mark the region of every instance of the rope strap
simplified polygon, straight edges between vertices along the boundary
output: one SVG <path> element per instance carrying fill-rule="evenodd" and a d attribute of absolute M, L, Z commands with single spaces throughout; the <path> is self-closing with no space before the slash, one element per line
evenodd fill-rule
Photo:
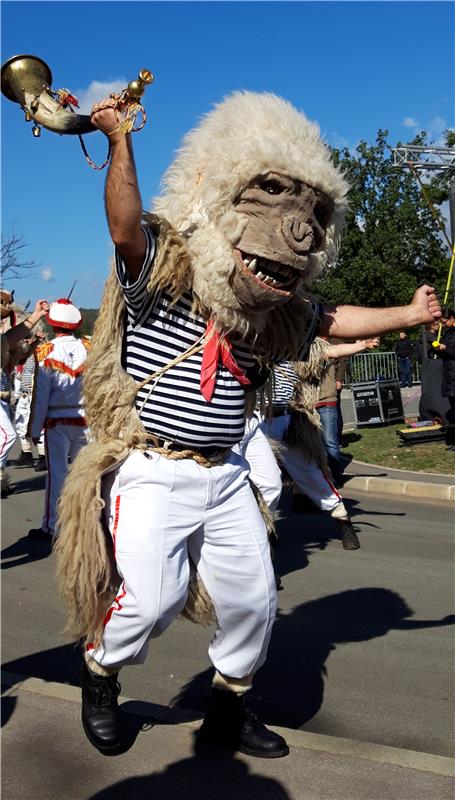
<path fill-rule="evenodd" d="M 171 460 L 192 459 L 201 466 L 209 468 L 221 464 L 225 457 L 230 452 L 231 448 L 226 448 L 225 450 L 221 450 L 219 454 L 210 458 L 208 458 L 196 450 L 188 449 L 176 451 L 157 446 L 151 446 L 148 450 Z M 151 434 L 148 434 L 148 438 L 152 441 L 158 439 Z"/>
<path fill-rule="evenodd" d="M 147 117 L 145 110 L 141 103 L 130 98 L 127 88 L 119 93 L 113 93 L 110 97 L 116 101 L 113 107 L 117 115 L 118 123 L 108 136 L 119 133 L 124 135 L 142 130 L 146 123 Z M 100 171 L 104 169 L 109 163 L 111 156 L 111 146 L 110 141 L 106 160 L 100 165 L 96 165 L 89 155 L 81 135 L 78 136 L 85 157 L 89 165 L 95 170 Z M 141 123 L 135 127 L 134 125 L 136 118 L 140 113 L 142 117 Z M 102 106 L 96 110 L 100 111 L 113 106 Z M 123 114 L 123 118 L 119 118 L 119 112 Z"/>

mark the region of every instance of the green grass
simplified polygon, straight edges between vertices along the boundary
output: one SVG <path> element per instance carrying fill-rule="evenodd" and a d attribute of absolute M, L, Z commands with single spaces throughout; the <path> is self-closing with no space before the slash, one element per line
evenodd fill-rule
<path fill-rule="evenodd" d="M 356 460 L 392 468 L 409 470 L 419 472 L 427 472 L 453 475 L 455 471 L 455 452 L 447 451 L 444 442 L 416 444 L 410 446 L 402 445 L 396 431 L 405 428 L 405 424 L 401 423 L 396 425 L 361 428 L 343 435 L 343 450 Z"/>

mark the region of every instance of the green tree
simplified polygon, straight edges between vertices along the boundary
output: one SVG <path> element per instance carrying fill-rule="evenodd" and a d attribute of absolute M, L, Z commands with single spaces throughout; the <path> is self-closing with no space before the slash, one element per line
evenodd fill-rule
<path fill-rule="evenodd" d="M 80 308 L 81 313 L 83 318 L 82 324 L 78 330 L 77 335 L 80 336 L 88 335 L 92 336 L 94 327 L 99 311 L 99 309 Z"/>
<path fill-rule="evenodd" d="M 439 290 L 443 289 L 448 267 L 447 247 L 412 172 L 394 167 L 391 162 L 386 130 L 380 130 L 373 146 L 362 140 L 353 154 L 348 148 L 333 151 L 334 162 L 341 166 L 351 186 L 346 227 L 336 262 L 327 267 L 315 287 L 316 292 L 325 302 L 375 306 L 386 306 L 407 304 L 418 286 L 428 282 Z M 425 145 L 425 133 L 415 139 L 413 144 Z M 386 337 L 383 343 L 390 346 L 390 337 Z"/>

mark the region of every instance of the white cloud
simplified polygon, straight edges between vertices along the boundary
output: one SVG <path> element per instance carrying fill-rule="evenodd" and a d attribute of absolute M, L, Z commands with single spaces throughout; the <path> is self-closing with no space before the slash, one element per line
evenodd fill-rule
<path fill-rule="evenodd" d="M 46 267 L 41 270 L 41 277 L 44 282 L 49 282 L 54 280 L 54 277 L 52 269 Z"/>
<path fill-rule="evenodd" d="M 89 114 L 94 104 L 107 97 L 112 93 L 117 93 L 126 88 L 128 81 L 121 77 L 111 81 L 102 82 L 98 81 L 92 81 L 90 85 L 86 88 L 80 88 L 74 93 L 79 102 L 79 109 L 75 109 L 84 114 Z"/>
<path fill-rule="evenodd" d="M 335 131 L 332 131 L 328 138 L 330 145 L 338 149 L 349 148 L 350 144 L 349 140 L 345 137 L 339 134 Z"/>
<path fill-rule="evenodd" d="M 413 128 L 418 128 L 419 124 L 417 120 L 416 120 L 412 117 L 407 117 L 403 120 L 402 124 L 406 127 Z"/>
<path fill-rule="evenodd" d="M 444 146 L 445 144 L 443 133 L 449 128 L 449 126 L 446 119 L 439 116 L 434 116 L 430 121 L 427 127 L 427 130 L 429 138 L 436 146 Z"/>

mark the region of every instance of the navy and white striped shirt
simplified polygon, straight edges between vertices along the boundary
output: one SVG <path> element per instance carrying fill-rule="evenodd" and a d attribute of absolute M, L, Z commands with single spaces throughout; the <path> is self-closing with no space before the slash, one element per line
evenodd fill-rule
<path fill-rule="evenodd" d="M 298 375 L 292 367 L 292 362 L 286 361 L 282 361 L 273 366 L 272 402 L 273 407 L 284 408 L 288 406 L 293 397 L 295 388 L 300 379 Z"/>
<path fill-rule="evenodd" d="M 147 431 L 161 438 L 196 448 L 213 446 L 230 447 L 242 439 L 244 431 L 244 389 L 222 364 L 218 365 L 215 387 L 211 402 L 206 401 L 200 391 L 200 379 L 202 356 L 202 351 L 190 356 L 171 368 L 160 377 L 149 394 L 153 381 L 138 392 L 136 406 L 143 424 Z M 124 367 L 137 383 L 161 368 L 195 344 L 205 332 L 207 321 L 191 313 L 192 299 L 190 293 L 184 294 L 174 305 L 166 290 L 151 295 L 147 290 L 155 249 L 155 240 L 148 228 L 144 228 L 147 241 L 147 251 L 142 271 L 134 284 L 129 283 L 124 263 L 117 252 L 116 258 L 117 274 L 123 290 L 128 313 L 124 345 Z M 232 353 L 239 366 L 245 370 L 253 366 L 254 360 L 248 348 L 233 343 Z"/>

